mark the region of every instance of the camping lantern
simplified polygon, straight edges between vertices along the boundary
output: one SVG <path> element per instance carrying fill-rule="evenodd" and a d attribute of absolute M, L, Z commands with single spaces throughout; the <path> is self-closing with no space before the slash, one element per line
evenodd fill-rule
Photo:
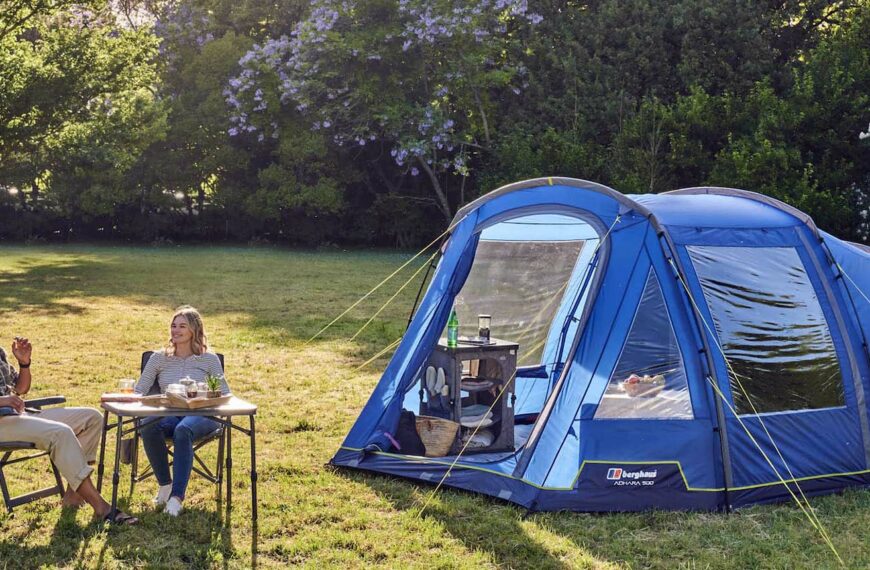
<path fill-rule="evenodd" d="M 484 314 L 480 314 L 478 317 L 479 337 L 489 340 L 490 336 L 490 331 L 491 315 Z"/>

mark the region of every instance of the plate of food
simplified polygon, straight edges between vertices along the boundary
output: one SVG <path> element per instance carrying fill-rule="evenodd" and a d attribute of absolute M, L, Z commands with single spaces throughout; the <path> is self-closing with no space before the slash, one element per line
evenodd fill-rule
<path fill-rule="evenodd" d="M 622 382 L 622 389 L 631 397 L 636 397 L 651 398 L 656 396 L 664 390 L 665 380 L 664 375 L 660 374 L 656 375 L 642 375 L 632 374 Z"/>

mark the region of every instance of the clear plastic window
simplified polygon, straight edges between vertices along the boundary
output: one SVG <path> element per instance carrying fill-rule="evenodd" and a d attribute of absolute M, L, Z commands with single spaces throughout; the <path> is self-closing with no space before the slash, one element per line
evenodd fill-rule
<path fill-rule="evenodd" d="M 796 250 L 792 248 L 774 247 L 757 248 L 692 246 L 687 248 L 701 284 L 725 357 L 730 365 L 729 374 L 735 408 L 739 414 L 833 407 L 845 405 L 840 366 L 826 320 L 813 287 Z M 755 411 L 747 400 L 744 389 L 755 406 Z"/>
<path fill-rule="evenodd" d="M 636 418 L 689 419 L 693 417 L 683 361 L 671 323 L 658 280 L 651 269 L 626 342 L 595 415 L 595 419 L 610 418 Z"/>
<path fill-rule="evenodd" d="M 462 336 L 478 336 L 478 315 L 491 315 L 490 337 L 519 343 L 518 366 L 540 365 L 551 327 L 571 282 L 578 259 L 590 240 L 599 238 L 590 225 L 577 218 L 561 215 L 532 215 L 505 221 L 483 231 L 478 245 L 473 265 L 461 292 L 457 295 L 455 303 Z"/>

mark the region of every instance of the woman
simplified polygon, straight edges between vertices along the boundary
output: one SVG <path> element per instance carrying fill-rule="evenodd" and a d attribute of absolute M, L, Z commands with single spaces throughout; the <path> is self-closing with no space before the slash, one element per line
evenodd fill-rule
<path fill-rule="evenodd" d="M 193 443 L 221 427 L 219 423 L 205 417 L 193 416 L 162 417 L 141 430 L 143 446 L 151 464 L 160 487 L 154 501 L 158 507 L 165 505 L 165 512 L 172 516 L 177 516 L 181 510 L 193 463 Z M 149 393 L 156 381 L 161 392 L 165 392 L 168 386 L 186 377 L 201 382 L 208 373 L 222 377 L 221 391 L 227 395 L 230 391 L 225 379 L 219 358 L 213 353 L 207 352 L 208 346 L 201 316 L 195 308 L 183 305 L 177 309 L 171 320 L 169 344 L 162 350 L 153 352 L 135 388 L 136 393 L 144 395 Z M 168 451 L 165 442 L 166 438 L 172 438 L 174 459 L 172 472 L 170 476 Z"/>

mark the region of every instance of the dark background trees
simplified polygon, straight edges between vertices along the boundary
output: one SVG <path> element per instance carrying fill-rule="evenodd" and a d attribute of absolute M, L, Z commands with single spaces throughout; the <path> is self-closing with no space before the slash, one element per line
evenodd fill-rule
<path fill-rule="evenodd" d="M 0 238 L 175 240 L 264 240 L 309 245 L 328 243 L 413 246 L 441 233 L 458 206 L 504 183 L 542 175 L 574 176 L 602 182 L 626 193 L 659 192 L 700 183 L 738 187 L 770 194 L 809 212 L 819 224 L 850 240 L 869 240 L 870 140 L 858 138 L 870 121 L 870 2 L 653 0 L 468 0 L 279 0 L 131 0 L 31 3 L 0 1 Z"/>

